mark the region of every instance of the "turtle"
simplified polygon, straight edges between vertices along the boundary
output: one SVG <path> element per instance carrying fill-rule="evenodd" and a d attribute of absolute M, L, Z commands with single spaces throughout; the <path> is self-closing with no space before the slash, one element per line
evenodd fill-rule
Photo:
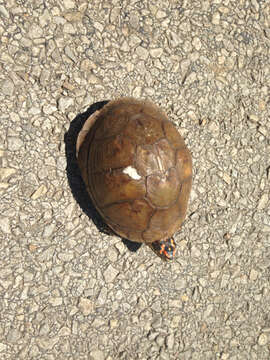
<path fill-rule="evenodd" d="M 191 155 L 182 137 L 175 126 L 158 106 L 148 100 L 141 100 L 129 97 L 122 97 L 110 101 L 104 106 L 89 116 L 78 135 L 76 146 L 76 155 L 80 171 L 87 190 L 94 205 L 105 222 L 113 232 L 121 237 L 137 243 L 145 243 L 164 260 L 172 260 L 175 255 L 176 245 L 173 236 L 180 228 L 185 218 L 192 184 L 192 160 Z"/>

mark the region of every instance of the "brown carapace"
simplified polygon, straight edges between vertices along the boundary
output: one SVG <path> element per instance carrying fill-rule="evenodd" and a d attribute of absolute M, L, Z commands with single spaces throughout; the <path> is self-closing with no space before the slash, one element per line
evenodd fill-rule
<path fill-rule="evenodd" d="M 88 192 L 96 208 L 108 225 L 119 235 L 132 241 L 146 243 L 160 256 L 164 259 L 172 259 L 175 252 L 175 243 L 172 237 L 175 232 L 179 230 L 185 217 L 192 183 L 192 162 L 190 153 L 177 129 L 160 108 L 148 101 L 141 101 L 131 98 L 121 98 L 110 102 L 101 109 L 88 118 L 78 136 L 77 143 L 77 154 L 79 167 Z"/>

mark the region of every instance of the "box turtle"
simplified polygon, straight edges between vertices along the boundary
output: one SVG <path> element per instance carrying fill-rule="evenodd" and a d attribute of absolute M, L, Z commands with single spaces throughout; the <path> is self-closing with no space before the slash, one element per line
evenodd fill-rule
<path fill-rule="evenodd" d="M 192 162 L 190 153 L 176 128 L 160 108 L 148 101 L 141 101 L 131 98 L 121 98 L 108 102 L 101 110 L 96 112 L 88 118 L 78 136 L 76 148 L 78 163 L 85 185 L 94 205 L 105 221 L 113 231 L 122 237 L 135 242 L 146 243 L 164 260 L 173 259 L 175 252 L 175 244 L 173 235 L 180 227 L 185 217 L 192 181 Z"/>

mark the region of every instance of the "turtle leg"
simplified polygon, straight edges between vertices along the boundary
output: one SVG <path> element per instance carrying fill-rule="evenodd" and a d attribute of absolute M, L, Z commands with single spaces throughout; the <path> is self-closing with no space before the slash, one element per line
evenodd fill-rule
<path fill-rule="evenodd" d="M 148 244 L 153 251 L 160 257 L 164 260 L 172 260 L 174 257 L 176 249 L 176 245 L 174 240 L 173 238 L 169 238 L 169 239 L 162 240 L 153 242 L 153 243 Z"/>

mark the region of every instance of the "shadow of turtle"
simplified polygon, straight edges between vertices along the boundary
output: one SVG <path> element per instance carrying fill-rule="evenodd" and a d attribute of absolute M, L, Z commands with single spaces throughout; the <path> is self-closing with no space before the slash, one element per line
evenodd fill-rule
<path fill-rule="evenodd" d="M 103 101 L 92 104 L 84 113 L 78 114 L 70 124 L 69 130 L 66 132 L 64 137 L 67 166 L 66 170 L 68 181 L 72 194 L 84 213 L 94 222 L 100 232 L 110 235 L 115 234 L 109 226 L 105 223 L 93 204 L 88 194 L 79 169 L 76 156 L 76 143 L 78 135 L 88 117 L 108 103 L 110 101 Z M 140 248 L 141 244 L 139 243 L 132 242 L 127 239 L 122 238 L 122 242 L 130 251 L 135 252 Z"/>

